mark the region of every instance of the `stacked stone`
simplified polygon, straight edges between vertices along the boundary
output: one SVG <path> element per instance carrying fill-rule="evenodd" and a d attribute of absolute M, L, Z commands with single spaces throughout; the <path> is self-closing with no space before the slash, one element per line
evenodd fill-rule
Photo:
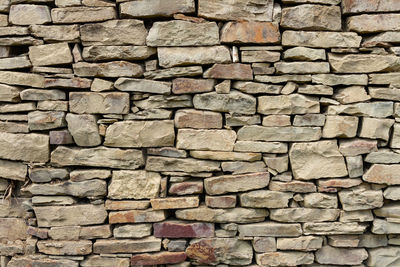
<path fill-rule="evenodd" d="M 0 190 L 4 197 L 0 205 L 0 267 L 46 267 L 211 266 L 345 266 L 400 267 L 400 46 L 400 0 L 134 0 L 0 0 Z"/>

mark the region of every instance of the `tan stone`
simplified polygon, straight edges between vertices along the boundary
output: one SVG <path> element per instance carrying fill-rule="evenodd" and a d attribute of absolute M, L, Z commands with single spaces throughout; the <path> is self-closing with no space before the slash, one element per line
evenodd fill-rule
<path fill-rule="evenodd" d="M 158 173 L 140 170 L 138 171 L 113 171 L 112 178 L 108 188 L 108 197 L 112 199 L 148 199 L 158 197 L 160 189 L 161 177 Z"/>
<path fill-rule="evenodd" d="M 342 48 L 359 47 L 362 39 L 362 37 L 352 32 L 338 32 L 300 31 L 284 31 L 282 35 L 282 45 L 287 46 L 299 46 L 312 47 L 331 48 L 338 47 Z"/>
<path fill-rule="evenodd" d="M 239 236 L 246 237 L 259 236 L 282 237 L 294 237 L 301 236 L 302 232 L 301 225 L 297 223 L 287 223 L 287 224 L 272 222 L 260 222 L 262 223 L 244 224 L 238 226 Z"/>
<path fill-rule="evenodd" d="M 282 16 L 280 24 L 282 28 L 288 28 L 300 30 L 322 30 L 341 31 L 341 12 L 340 7 L 336 6 L 332 6 L 316 5 L 305 4 L 292 7 L 287 7 L 282 9 Z"/>
<path fill-rule="evenodd" d="M 298 114 L 315 113 L 319 113 L 320 109 L 318 98 L 314 97 L 310 97 L 298 94 L 289 94 L 291 95 L 271 96 L 262 96 L 258 97 L 258 105 L 257 112 L 263 114 Z"/>
<path fill-rule="evenodd" d="M 22 240 L 26 240 L 28 236 L 27 231 L 28 227 L 25 222 L 24 219 L 18 218 L 0 218 L 0 240 L 9 241 Z"/>
<path fill-rule="evenodd" d="M 392 246 L 388 246 L 390 247 L 385 247 L 370 249 L 368 250 L 369 254 L 369 257 L 367 261 L 368 266 L 379 266 L 377 265 L 384 267 L 393 267 L 399 262 L 400 256 L 400 251 L 398 247 Z"/>
<path fill-rule="evenodd" d="M 92 63 L 80 62 L 73 64 L 74 73 L 78 76 L 83 77 L 119 77 L 123 76 L 132 77 L 139 77 L 143 75 L 143 69 L 141 65 L 133 63 L 126 61 L 111 61 L 113 62 L 99 63 Z"/>
<path fill-rule="evenodd" d="M 327 115 L 325 124 L 323 128 L 322 135 L 325 138 L 333 138 L 337 137 L 346 138 L 351 138 L 356 136 L 358 127 L 358 117 L 348 116 L 328 116 Z"/>
<path fill-rule="evenodd" d="M 135 92 L 151 93 L 160 94 L 169 94 L 171 91 L 171 83 L 148 80 L 138 79 L 123 78 L 119 78 L 114 84 L 115 88 L 122 91 Z"/>
<path fill-rule="evenodd" d="M 129 200 L 121 201 L 106 200 L 105 203 L 105 208 L 108 210 L 136 210 L 134 209 L 143 210 L 149 208 L 150 204 L 150 202 L 146 200 L 136 201 Z"/>
<path fill-rule="evenodd" d="M 92 242 L 87 240 L 73 241 L 63 241 L 43 240 L 39 240 L 37 245 L 39 252 L 51 255 L 89 255 L 92 251 Z"/>
<path fill-rule="evenodd" d="M 237 134 L 238 140 L 243 141 L 279 141 L 283 142 L 308 141 L 312 141 L 319 140 L 321 136 L 321 131 L 320 127 L 267 127 L 259 126 L 253 125 L 255 126 L 245 126 L 240 129 Z"/>
<path fill-rule="evenodd" d="M 58 146 L 51 154 L 51 162 L 56 165 L 63 166 L 82 166 L 105 167 L 123 169 L 135 169 L 144 165 L 144 161 L 142 151 L 133 149 L 126 149 L 124 150 L 116 148 L 109 148 L 101 146 L 93 148 L 71 148 L 63 146 Z"/>
<path fill-rule="evenodd" d="M 20 93 L 22 90 L 23 89 L 15 86 L 11 86 L 3 84 L 1 84 L 0 87 L 0 101 L 5 102 L 19 102 L 20 100 Z"/>
<path fill-rule="evenodd" d="M 66 120 L 68 124 L 68 129 L 74 139 L 75 143 L 79 146 L 96 146 L 101 144 L 101 140 L 95 116 L 91 115 L 80 115 L 69 113 L 66 116 Z"/>
<path fill-rule="evenodd" d="M 153 237 L 148 237 L 141 239 L 131 239 L 111 240 L 103 239 L 97 240 L 93 245 L 93 252 L 97 254 L 99 253 L 102 254 L 128 253 L 132 253 L 153 252 L 161 250 L 161 239 Z"/>
<path fill-rule="evenodd" d="M 276 62 L 280 60 L 280 52 L 266 51 L 242 51 L 241 54 L 241 62 L 247 63 L 262 62 Z"/>
<path fill-rule="evenodd" d="M 227 22 L 223 27 L 221 33 L 221 43 L 231 43 L 244 44 L 248 43 L 261 44 L 272 44 L 280 42 L 281 36 L 279 31 L 279 27 L 277 23 L 269 22 L 243 21 L 239 21 L 235 22 Z"/>
<path fill-rule="evenodd" d="M 69 101 L 70 111 L 74 113 L 103 113 L 108 114 L 112 113 L 123 114 L 127 114 L 129 111 L 129 94 L 127 93 L 110 92 L 110 93 L 84 92 L 71 92 L 69 95 Z"/>
<path fill-rule="evenodd" d="M 321 248 L 323 243 L 323 239 L 322 237 L 310 236 L 300 236 L 302 237 L 294 238 L 279 238 L 278 237 L 276 247 L 277 245 L 277 249 L 282 250 L 292 250 L 309 251 L 313 251 L 317 250 Z"/>
<path fill-rule="evenodd" d="M 140 18 L 163 17 L 170 17 L 176 13 L 191 13 L 195 12 L 195 4 L 193 0 L 175 1 L 177 0 L 166 0 L 162 1 L 158 0 L 150 0 L 146 1 L 135 1 L 125 2 L 120 4 L 120 12 L 121 16 L 127 17 Z"/>
<path fill-rule="evenodd" d="M 177 209 L 194 208 L 195 208 L 199 206 L 199 197 L 197 196 L 195 197 L 177 197 L 171 198 L 172 197 L 165 198 L 150 199 L 151 205 L 153 210 Z"/>
<path fill-rule="evenodd" d="M 347 28 L 349 31 L 353 31 L 364 34 L 367 33 L 379 32 L 390 31 L 398 31 L 400 28 L 400 14 L 396 14 L 391 14 L 365 14 L 357 16 L 352 16 L 347 19 Z"/>
<path fill-rule="evenodd" d="M 0 71 L 0 82 L 5 84 L 16 85 L 30 86 L 34 87 L 43 88 L 45 80 L 43 76 L 38 74 L 26 73 L 18 72 L 4 71 Z"/>
<path fill-rule="evenodd" d="M 225 161 L 229 160 L 234 161 L 248 161 L 252 162 L 256 161 L 261 160 L 261 154 L 259 153 L 246 153 L 234 152 L 212 151 L 191 151 L 190 154 L 193 158 L 204 159 L 214 160 Z"/>
<path fill-rule="evenodd" d="M 289 150 L 287 144 L 278 142 L 267 142 L 245 141 L 237 141 L 234 147 L 234 151 L 247 152 L 253 152 L 274 153 L 285 153 Z"/>
<path fill-rule="evenodd" d="M 203 160 L 198 160 L 190 158 L 184 159 L 177 158 L 159 157 L 152 156 L 147 158 L 146 166 L 146 170 L 151 171 L 158 171 L 162 172 L 167 171 L 190 172 L 190 173 L 203 172 L 209 172 L 216 171 L 220 170 L 220 164 L 219 162 Z"/>
<path fill-rule="evenodd" d="M 11 24 L 18 25 L 44 24 L 52 21 L 50 14 L 50 10 L 48 6 L 41 5 L 23 4 L 13 5 L 10 7 L 9 20 Z"/>
<path fill-rule="evenodd" d="M 41 66 L 54 65 L 67 64 L 72 63 L 73 59 L 71 53 L 68 43 L 59 43 L 55 44 L 50 44 L 35 46 L 29 46 L 29 57 L 31 61 L 34 66 Z"/>
<path fill-rule="evenodd" d="M 29 29 L 32 35 L 36 37 L 42 38 L 46 41 L 58 41 L 58 42 L 62 41 L 75 42 L 79 40 L 79 26 L 77 25 L 31 25 L 30 24 Z"/>
<path fill-rule="evenodd" d="M 103 257 L 99 255 L 93 255 L 88 257 L 84 260 L 79 263 L 83 267 L 94 267 L 102 265 L 111 266 L 125 267 L 129 267 L 130 263 L 128 258 L 125 258 Z M 62 267 L 64 266 L 59 266 Z"/>
<path fill-rule="evenodd" d="M 51 16 L 54 23 L 64 24 L 73 23 L 92 22 L 96 22 L 108 20 L 116 18 L 116 13 L 115 8 L 111 7 L 92 7 L 78 6 L 76 7 L 53 8 L 51 11 Z"/>
<path fill-rule="evenodd" d="M 355 156 L 363 154 L 367 154 L 376 151 L 378 151 L 377 145 L 377 141 L 375 140 L 361 139 L 352 139 L 350 140 L 340 140 L 340 144 L 339 149 L 340 153 L 345 156 Z"/>
<path fill-rule="evenodd" d="M 38 226 L 41 227 L 64 226 L 83 225 L 100 224 L 104 223 L 107 216 L 107 212 L 105 210 L 103 205 L 97 205 L 83 204 L 85 205 L 69 206 L 50 206 L 34 207 L 35 214 L 38 221 Z"/>
<path fill-rule="evenodd" d="M 346 55 L 336 54 L 328 53 L 329 62 L 331 66 L 333 71 L 339 73 L 366 73 L 387 71 L 400 71 L 400 58 L 392 55 L 384 55 L 362 54 L 348 54 Z"/>
<path fill-rule="evenodd" d="M 322 60 L 326 60 L 326 54 L 324 49 L 315 49 L 304 47 L 295 47 L 286 50 L 283 55 L 283 58 L 289 60 L 295 60 L 311 61 Z"/>
<path fill-rule="evenodd" d="M 266 173 L 239 174 L 241 175 L 230 175 L 218 176 L 204 179 L 204 184 L 207 194 L 212 195 L 218 195 L 227 193 L 232 192 L 239 192 L 246 191 L 263 188 L 267 186 L 269 182 L 269 173 L 265 172 Z"/>
<path fill-rule="evenodd" d="M 216 112 L 204 111 L 192 109 L 179 109 L 175 114 L 175 120 L 174 118 L 176 128 L 192 128 L 199 129 L 203 128 L 208 129 L 217 128 L 222 128 L 222 115 Z"/>
<path fill-rule="evenodd" d="M 176 147 L 180 149 L 199 150 L 205 150 L 228 151 L 233 151 L 234 143 L 236 139 L 236 132 L 229 130 L 202 130 L 182 129 L 178 130 Z"/>
<path fill-rule="evenodd" d="M 394 164 L 396 165 L 374 164 L 373 164 L 363 176 L 363 180 L 370 183 L 372 183 L 394 185 L 400 184 L 400 165 Z"/>
<path fill-rule="evenodd" d="M 292 252 L 281 251 L 277 252 L 268 252 L 256 255 L 256 261 L 258 265 L 265 266 L 296 266 L 306 264 L 312 264 L 314 261 L 314 256 L 312 253 L 300 252 Z"/>
<path fill-rule="evenodd" d="M 114 123 L 107 128 L 104 144 L 105 146 L 118 147 L 152 147 L 173 146 L 175 138 L 174 123 L 172 120 L 162 120 L 158 121 L 123 121 Z"/>
<path fill-rule="evenodd" d="M 284 208 L 288 207 L 289 200 L 293 197 L 293 193 L 289 193 L 273 191 L 265 190 L 258 190 L 254 191 L 243 193 L 239 195 L 240 200 L 240 204 L 242 207 L 263 208 L 272 208 L 270 209 L 279 208 Z"/>
<path fill-rule="evenodd" d="M 279 94 L 282 88 L 283 87 L 279 85 L 275 85 L 260 83 L 244 81 L 237 81 L 233 83 L 233 88 L 237 89 L 245 93 L 252 94 L 266 93 L 273 94 Z"/>
<path fill-rule="evenodd" d="M 322 84 L 330 86 L 341 85 L 367 85 L 368 83 L 368 75 L 364 74 L 349 74 L 345 75 L 329 74 L 315 74 L 317 75 L 312 75 L 312 82 L 315 83 Z"/>
<path fill-rule="evenodd" d="M 362 123 L 361 130 L 359 134 L 360 138 L 361 137 L 372 139 L 381 139 L 387 141 L 389 140 L 389 134 L 390 130 L 394 123 L 394 120 L 390 119 L 384 119 L 368 118 L 366 117 L 362 119 Z"/>
<path fill-rule="evenodd" d="M 144 25 L 143 21 L 136 20 L 132 19 L 125 19 L 123 20 L 110 20 L 105 22 L 99 23 L 85 24 L 80 26 L 80 30 L 81 38 L 83 45 L 87 46 L 92 45 L 111 45 L 115 46 L 120 45 L 145 45 L 146 41 L 147 30 Z"/>
<path fill-rule="evenodd" d="M 27 172 L 27 165 L 19 162 L 10 161 L 6 160 L 0 160 L 0 177 L 19 181 L 25 181 L 26 176 Z"/>
<path fill-rule="evenodd" d="M 113 235 L 117 238 L 141 238 L 152 235 L 152 224 L 128 224 L 126 225 L 119 225 L 114 228 Z"/>
<path fill-rule="evenodd" d="M 133 223 L 140 223 L 157 222 L 165 220 L 167 217 L 166 211 L 160 210 L 155 211 L 151 209 L 146 209 L 148 210 L 136 210 L 118 211 L 114 211 L 109 213 L 109 222 L 110 224 Z"/>
<path fill-rule="evenodd" d="M 350 249 L 348 248 L 336 248 L 329 246 L 324 246 L 315 253 L 315 258 L 316 262 L 323 264 L 334 264 L 343 265 L 347 264 L 354 265 L 362 264 L 362 262 L 368 258 L 368 252 L 363 248 Z"/>
<path fill-rule="evenodd" d="M 157 53 L 157 49 L 145 46 L 119 45 L 109 45 L 105 46 L 99 45 L 95 42 L 103 43 L 102 41 L 95 41 L 94 36 L 92 37 L 86 36 L 88 30 L 82 25 L 82 38 L 87 38 L 88 41 L 83 41 L 86 44 L 91 43 L 91 42 L 96 43 L 96 45 L 84 47 L 82 52 L 82 56 L 85 61 L 93 62 L 103 60 L 144 60 Z M 122 43 L 129 42 L 129 39 L 120 41 Z M 113 38 L 123 38 L 119 35 Z M 114 43 L 117 43 L 117 40 L 114 40 Z M 108 41 L 104 39 L 104 43 Z M 134 39 L 130 41 L 135 41 Z M 90 41 L 89 40 L 94 40 Z"/>
<path fill-rule="evenodd" d="M 279 62 L 274 65 L 278 74 L 303 74 L 324 73 L 329 73 L 330 69 L 329 64 L 325 62 Z"/>
<path fill-rule="evenodd" d="M 347 87 L 336 90 L 334 95 L 333 96 L 334 99 L 338 101 L 342 104 L 348 104 L 358 102 L 363 102 L 368 100 L 371 98 L 367 93 L 364 87 L 362 86 L 349 86 L 351 87 Z"/>
<path fill-rule="evenodd" d="M 309 235 L 331 235 L 354 234 L 362 234 L 365 230 L 367 226 L 353 222 L 343 223 L 345 222 L 317 222 L 307 223 L 306 221 L 303 225 L 304 234 Z"/>
<path fill-rule="evenodd" d="M 342 9 L 344 14 L 354 13 L 373 12 L 389 12 L 400 11 L 400 4 L 398 1 L 394 0 L 388 0 L 384 1 L 380 0 L 374 0 L 367 2 L 366 2 L 362 0 L 343 0 L 342 3 Z"/>
<path fill-rule="evenodd" d="M 196 93 L 209 92 L 213 90 L 215 85 L 215 80 L 211 79 L 205 79 L 183 78 L 178 78 L 173 80 L 173 85 L 172 92 L 175 94 L 187 94 Z"/>
<path fill-rule="evenodd" d="M 285 209 L 274 209 L 270 211 L 270 218 L 275 221 L 284 222 L 316 222 L 331 221 L 335 221 L 339 216 L 340 209 L 324 209 L 302 208 L 287 208 Z"/>

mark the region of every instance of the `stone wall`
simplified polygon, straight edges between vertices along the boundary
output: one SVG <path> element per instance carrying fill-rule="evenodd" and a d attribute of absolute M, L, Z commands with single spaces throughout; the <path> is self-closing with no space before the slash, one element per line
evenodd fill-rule
<path fill-rule="evenodd" d="M 45 267 L 212 266 L 311 266 L 400 267 L 400 92 L 400 8 L 400 0 L 117 0 L 0 0 L 0 194 L 0 267 Z"/>

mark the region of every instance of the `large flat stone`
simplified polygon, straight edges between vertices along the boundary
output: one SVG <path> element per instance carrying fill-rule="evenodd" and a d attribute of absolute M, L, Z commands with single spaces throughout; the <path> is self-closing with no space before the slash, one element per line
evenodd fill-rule
<path fill-rule="evenodd" d="M 89 113 L 114 114 L 112 113 L 121 114 L 127 114 L 129 111 L 129 94 L 127 93 L 112 92 L 108 93 L 86 92 L 71 92 L 69 95 L 69 99 L 70 111 L 74 113 Z"/>
<path fill-rule="evenodd" d="M 49 7 L 44 5 L 20 4 L 18 5 L 11 5 L 9 13 L 9 21 L 11 24 L 18 25 L 43 24 L 48 23 L 52 21 Z"/>
<path fill-rule="evenodd" d="M 195 13 L 195 5 L 194 0 L 186 0 L 182 1 L 170 0 L 148 0 L 146 1 L 135 1 L 125 2 L 120 4 L 120 12 L 121 16 L 125 17 L 140 18 L 165 17 L 172 17 L 176 13 Z"/>
<path fill-rule="evenodd" d="M 28 236 L 27 231 L 28 227 L 25 222 L 24 219 L 20 218 L 0 218 L 0 239 L 9 241 L 11 242 L 17 240 L 26 240 Z"/>
<path fill-rule="evenodd" d="M 242 174 L 236 175 L 226 175 L 213 177 L 204 179 L 204 183 L 205 189 L 207 194 L 212 195 L 218 195 L 233 192 L 241 192 L 246 191 L 263 188 L 267 186 L 269 182 L 269 172 L 263 173 Z"/>
<path fill-rule="evenodd" d="M 87 255 L 92 253 L 92 242 L 88 240 L 72 241 L 62 241 L 56 240 L 58 241 L 48 240 L 39 240 L 37 245 L 39 252 L 50 255 Z"/>
<path fill-rule="evenodd" d="M 165 82 L 161 82 L 157 81 L 140 79 L 124 78 L 120 78 L 114 83 L 114 87 L 121 91 L 134 92 L 150 93 L 157 94 L 169 94 L 171 91 L 171 83 Z"/>
<path fill-rule="evenodd" d="M 30 86 L 39 88 L 43 88 L 44 86 L 45 80 L 44 76 L 38 74 L 28 73 L 18 72 L 4 71 L 0 71 L 0 83 L 2 83 L 12 85 L 17 85 Z"/>
<path fill-rule="evenodd" d="M 370 253 L 367 261 L 367 266 L 371 266 L 394 267 L 400 263 L 400 249 L 396 246 L 387 246 L 385 247 L 369 249 L 368 252 Z"/>
<path fill-rule="evenodd" d="M 139 77 L 143 75 L 143 69 L 141 65 L 133 63 L 126 61 L 110 61 L 112 62 L 100 63 L 92 63 L 80 62 L 73 64 L 73 68 L 75 75 L 82 77 Z"/>
<path fill-rule="evenodd" d="M 279 27 L 278 23 L 268 22 L 244 21 L 237 21 L 233 22 L 227 22 L 223 27 L 221 31 L 221 42 L 224 43 L 247 44 L 247 43 L 262 44 L 274 44 L 280 42 L 281 38 Z"/>
<path fill-rule="evenodd" d="M 88 257 L 84 260 L 79 263 L 83 267 L 94 267 L 103 265 L 123 267 L 129 267 L 130 263 L 128 258 L 122 258 L 104 257 L 97 255 L 93 255 Z M 59 266 L 62 267 L 64 266 Z"/>
<path fill-rule="evenodd" d="M 234 144 L 236 140 L 236 133 L 231 130 L 208 130 L 186 129 L 180 129 L 178 130 L 176 147 L 179 149 L 198 150 L 205 150 L 228 151 L 233 151 Z"/>
<path fill-rule="evenodd" d="M 29 57 L 31 61 L 34 66 L 41 66 L 56 65 L 67 64 L 72 63 L 73 59 L 68 43 L 59 43 L 55 44 L 50 44 L 35 46 L 29 46 Z"/>
<path fill-rule="evenodd" d="M 280 252 L 268 252 L 256 255 L 256 261 L 258 265 L 265 266 L 297 266 L 305 264 L 312 264 L 314 261 L 314 257 L 313 253 L 301 252 L 278 251 Z"/>
<path fill-rule="evenodd" d="M 279 75 L 280 73 L 285 74 L 304 74 L 325 73 L 329 73 L 330 69 L 329 64 L 325 62 L 279 62 L 275 64 L 276 71 Z"/>
<path fill-rule="evenodd" d="M 105 146 L 118 147 L 152 147 L 173 146 L 175 138 L 174 123 L 172 120 L 162 120 L 158 121 L 123 121 L 114 123 L 107 128 L 104 144 Z"/>
<path fill-rule="evenodd" d="M 362 234 L 366 230 L 367 226 L 365 225 L 359 224 L 355 222 L 346 222 L 348 223 L 342 222 L 306 222 L 303 226 L 304 234 L 309 235 L 333 235 L 356 234 Z"/>
<path fill-rule="evenodd" d="M 30 25 L 29 27 L 30 33 L 34 36 L 39 38 L 43 38 L 46 41 L 58 41 L 58 42 L 62 41 L 75 42 L 79 40 L 79 25 Z"/>
<path fill-rule="evenodd" d="M 113 240 L 101 239 L 97 240 L 93 245 L 93 252 L 97 254 L 98 253 L 104 254 L 125 253 L 132 253 L 153 252 L 160 251 L 161 247 L 161 239 L 153 237 L 148 237 L 141 239 L 129 239 Z"/>
<path fill-rule="evenodd" d="M 5 160 L 0 160 L 0 177 L 19 181 L 25 181 L 26 176 L 27 172 L 27 165 L 20 162 L 11 161 Z"/>
<path fill-rule="evenodd" d="M 51 153 L 51 162 L 56 165 L 63 166 L 82 166 L 105 167 L 121 169 L 135 169 L 144 165 L 144 161 L 142 151 L 133 149 L 127 149 L 109 148 L 100 146 L 95 148 L 72 148 L 63 146 L 59 146 Z"/>
<path fill-rule="evenodd" d="M 156 223 L 153 225 L 154 229 L 154 236 L 162 238 L 193 238 L 210 237 L 214 237 L 214 224 L 210 223 L 192 223 L 180 221 L 167 221 L 165 222 Z"/>
<path fill-rule="evenodd" d="M 112 177 L 111 182 L 108 188 L 108 197 L 114 199 L 148 199 L 158 197 L 160 189 L 161 177 L 158 173 L 152 172 L 141 171 L 114 171 Z"/>
<path fill-rule="evenodd" d="M 275 237 L 296 237 L 301 235 L 302 233 L 301 225 L 297 223 L 287 223 L 287 224 L 272 222 L 260 222 L 262 223 L 248 224 L 243 224 L 238 226 L 239 236 L 248 237 L 262 236 Z"/>
<path fill-rule="evenodd" d="M 315 141 L 321 138 L 321 127 L 291 127 L 293 126 L 285 127 L 266 127 L 255 125 L 253 126 L 245 126 L 240 129 L 237 134 L 238 140 L 243 141 L 278 141 L 285 142 L 308 141 Z"/>
<path fill-rule="evenodd" d="M 253 74 L 251 66 L 247 64 L 235 63 L 231 63 L 233 64 L 215 64 L 210 68 L 206 71 L 204 72 L 203 77 L 208 78 L 222 79 L 245 80 L 252 80 L 253 78 Z"/>
<path fill-rule="evenodd" d="M 389 12 L 400 11 L 400 4 L 398 1 L 394 0 L 374 0 L 366 2 L 362 0 L 343 0 L 342 3 L 342 8 L 343 14 L 363 13 L 372 12 Z"/>
<path fill-rule="evenodd" d="M 146 170 L 151 171 L 157 171 L 162 172 L 166 171 L 189 172 L 193 173 L 200 172 L 209 172 L 216 171 L 220 170 L 220 164 L 219 162 L 204 160 L 198 160 L 190 158 L 177 158 L 159 157 L 151 156 L 147 158 L 146 166 Z"/>
<path fill-rule="evenodd" d="M 54 8 L 51 11 L 51 16 L 54 23 L 64 24 L 73 23 L 96 22 L 108 20 L 116 18 L 116 12 L 114 7 L 93 7 L 78 6 L 74 7 L 70 7 Z"/>
<path fill-rule="evenodd" d="M 199 197 L 197 196 L 187 196 L 185 197 L 178 197 L 158 198 L 154 198 L 150 200 L 153 211 L 154 210 L 182 209 L 189 208 L 195 208 L 199 206 Z"/>
<path fill-rule="evenodd" d="M 301 46 L 310 47 L 333 48 L 346 48 L 359 47 L 362 39 L 362 37 L 352 32 L 329 32 L 307 31 L 288 31 L 283 31 L 282 40 L 282 44 L 285 46 Z"/>
<path fill-rule="evenodd" d="M 363 180 L 370 183 L 372 183 L 394 185 L 400 184 L 400 165 L 398 164 L 389 165 L 387 164 L 373 164 L 363 176 Z"/>
<path fill-rule="evenodd" d="M 186 259 L 187 256 L 186 256 L 185 252 L 168 252 L 162 251 L 164 252 L 154 253 L 149 254 L 151 253 L 133 255 L 131 258 L 131 262 L 132 266 L 146 266 L 150 265 L 152 266 L 156 265 L 175 264 L 183 263 Z"/>
<path fill-rule="evenodd" d="M 347 19 L 346 23 L 348 31 L 353 31 L 364 34 L 368 33 L 379 32 L 392 31 L 396 31 L 400 30 L 400 14 L 391 13 L 393 14 L 365 14 L 356 16 L 352 16 Z"/>
<path fill-rule="evenodd" d="M 391 55 L 382 55 L 360 54 L 349 54 L 345 55 L 337 54 L 329 54 L 328 56 L 330 65 L 331 65 L 333 71 L 337 73 L 362 73 L 381 72 L 385 72 L 400 71 L 400 57 L 395 56 Z"/>
<path fill-rule="evenodd" d="M 281 222 L 316 222 L 331 221 L 335 221 L 339 216 L 340 209 L 324 209 L 302 208 L 288 208 L 284 209 L 272 209 L 270 212 L 270 219 Z"/>
<path fill-rule="evenodd" d="M 261 208 L 272 208 L 270 209 L 279 208 L 284 208 L 288 207 L 289 201 L 293 196 L 293 193 L 280 192 L 267 190 L 256 190 L 249 192 L 243 193 L 239 195 L 240 200 L 240 204 L 242 207 Z"/>
<path fill-rule="evenodd" d="M 192 109 L 179 109 L 175 114 L 175 118 L 174 120 L 176 128 L 190 128 L 201 129 L 201 128 L 208 129 L 217 128 L 222 128 L 222 116 L 220 113 L 208 111 L 204 111 Z"/>
<path fill-rule="evenodd" d="M 196 23 L 187 21 L 177 20 L 170 20 L 172 21 L 159 22 L 155 22 L 149 32 L 147 36 L 146 42 L 148 46 L 192 46 L 215 45 L 219 43 L 219 31 L 216 22 Z"/>
<path fill-rule="evenodd" d="M 315 259 L 317 263 L 324 264 L 351 265 L 355 265 L 362 264 L 362 262 L 368 258 L 368 252 L 363 248 L 350 249 L 348 248 L 337 248 L 329 246 L 324 246 L 315 253 Z"/>
<path fill-rule="evenodd" d="M 84 60 L 90 62 L 94 62 L 104 60 L 144 60 L 157 53 L 157 49 L 144 46 L 122 45 L 109 45 L 105 46 L 99 45 L 94 45 L 92 46 L 84 47 L 82 51 L 82 56 Z M 95 43 L 98 42 L 103 43 L 100 41 L 85 41 L 86 44 L 91 42 Z M 128 40 L 122 41 L 122 43 L 130 41 Z M 84 29 L 82 25 L 82 34 Z M 119 35 L 118 38 L 122 38 Z M 117 43 L 117 41 L 114 42 Z"/>
<path fill-rule="evenodd" d="M 125 19 L 123 20 L 111 20 L 104 22 L 100 23 L 86 24 L 80 26 L 80 31 L 82 43 L 86 46 L 93 45 L 145 45 L 146 41 L 147 31 L 144 25 L 143 21 L 136 20 L 132 19 Z"/>
<path fill-rule="evenodd" d="M 272 114 L 298 114 L 319 113 L 320 109 L 318 98 L 314 97 L 305 96 L 300 94 L 289 94 L 291 95 L 271 96 L 262 96 L 258 97 L 258 105 L 257 109 L 258 113 L 265 114 L 265 115 Z"/>
<path fill-rule="evenodd" d="M 82 225 L 101 224 L 105 221 L 107 217 L 107 213 L 103 205 L 97 205 L 83 204 L 85 205 L 69 206 L 38 206 L 34 207 L 35 214 L 38 222 L 38 226 L 41 227 L 66 226 Z"/>
<path fill-rule="evenodd" d="M 167 213 L 163 210 L 156 210 L 148 209 L 146 210 L 136 210 L 118 211 L 114 211 L 109 213 L 109 222 L 110 224 L 133 223 L 144 223 L 157 222 L 164 221 L 167 217 Z"/>
<path fill-rule="evenodd" d="M 210 19 L 221 20 L 226 20 L 230 21 L 234 20 L 243 21 L 241 20 L 252 21 L 272 21 L 273 9 L 273 1 L 269 0 L 263 1 L 256 4 L 251 1 L 247 0 L 236 0 L 229 2 L 222 0 L 200 0 L 198 4 L 198 16 L 203 17 Z"/>
<path fill-rule="evenodd" d="M 99 131 L 96 118 L 94 115 L 84 114 L 77 114 L 69 113 L 66 115 L 66 119 L 68 126 L 68 130 L 71 134 L 75 142 L 78 146 L 96 146 L 101 144 L 101 138 L 99 134 Z"/>

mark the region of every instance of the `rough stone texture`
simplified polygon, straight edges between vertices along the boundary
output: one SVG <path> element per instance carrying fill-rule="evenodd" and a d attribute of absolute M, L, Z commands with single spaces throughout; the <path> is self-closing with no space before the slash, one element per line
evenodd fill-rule
<path fill-rule="evenodd" d="M 79 146 L 96 146 L 101 144 L 101 138 L 99 134 L 99 130 L 96 121 L 96 117 L 93 115 L 85 115 L 87 114 L 80 115 L 68 113 L 65 118 L 68 125 L 68 129 L 74 139 L 75 143 Z"/>
<path fill-rule="evenodd" d="M 125 17 L 141 18 L 160 17 L 169 17 L 176 13 L 193 13 L 195 10 L 195 2 L 192 0 L 186 0 L 182 1 L 170 0 L 165 1 L 155 0 L 151 0 L 149 1 L 135 1 L 123 3 L 120 6 L 120 14 Z"/>
<path fill-rule="evenodd" d="M 128 113 L 129 109 L 129 94 L 125 93 L 119 93 L 115 92 L 111 93 L 92 93 L 70 92 L 69 99 L 70 111 L 76 113 L 100 113 L 111 114 L 115 113 L 117 114 L 121 113 L 124 114 Z"/>
<path fill-rule="evenodd" d="M 179 149 L 198 150 L 207 150 L 228 151 L 232 151 L 236 138 L 236 134 L 234 131 L 226 130 L 203 130 L 182 129 L 178 130 L 176 147 Z"/>
<path fill-rule="evenodd" d="M 49 7 L 42 5 L 22 4 L 20 5 L 11 5 L 9 13 L 9 21 L 11 24 L 18 25 L 42 24 L 48 23 L 52 21 Z"/>
<path fill-rule="evenodd" d="M 288 46 L 299 46 L 329 48 L 335 47 L 342 48 L 355 47 L 359 47 L 362 39 L 362 37 L 352 32 L 319 32 L 315 31 L 311 32 L 303 31 L 298 32 L 294 31 L 285 31 L 282 35 L 282 44 Z"/>
<path fill-rule="evenodd" d="M 278 43 L 281 39 L 281 35 L 279 31 L 279 27 L 276 23 L 266 22 L 245 21 L 231 22 L 226 23 L 222 29 L 221 36 L 221 43 L 234 43 L 241 44 L 245 43 L 262 44 L 273 44 Z"/>
<path fill-rule="evenodd" d="M 57 44 L 50 44 L 46 45 L 34 46 L 29 47 L 29 57 L 33 65 L 37 66 L 59 65 L 72 63 L 73 59 L 68 43 L 61 43 Z"/>
<path fill-rule="evenodd" d="M 298 114 L 315 113 L 319 113 L 320 109 L 318 98 L 310 97 L 298 94 L 291 94 L 286 96 L 264 96 L 258 97 L 258 107 L 257 112 L 263 114 Z"/>

